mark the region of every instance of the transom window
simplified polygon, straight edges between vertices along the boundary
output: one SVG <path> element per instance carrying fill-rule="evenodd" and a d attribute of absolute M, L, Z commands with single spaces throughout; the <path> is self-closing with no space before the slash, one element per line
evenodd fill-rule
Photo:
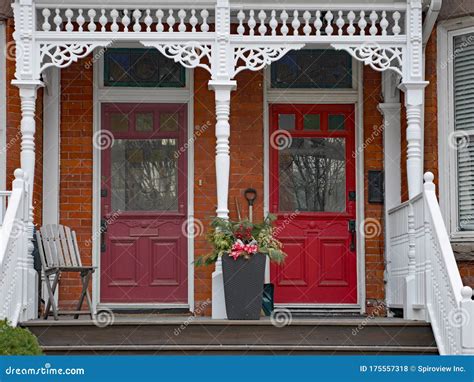
<path fill-rule="evenodd" d="M 104 86 L 127 87 L 165 87 L 180 88 L 185 87 L 185 69 L 179 64 L 165 57 L 155 49 L 127 48 L 114 48 L 112 49 L 107 49 L 104 56 Z"/>
<path fill-rule="evenodd" d="M 306 88 L 337 89 L 353 89 L 352 58 L 348 53 L 342 51 L 315 49 L 306 49 L 308 50 L 293 51 L 289 52 L 281 59 L 271 65 L 271 88 Z"/>

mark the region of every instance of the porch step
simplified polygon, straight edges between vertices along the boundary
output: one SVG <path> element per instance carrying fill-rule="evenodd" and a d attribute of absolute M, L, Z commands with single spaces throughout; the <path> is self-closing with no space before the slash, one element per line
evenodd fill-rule
<path fill-rule="evenodd" d="M 269 318 L 256 321 L 237 321 L 215 320 L 190 316 L 176 317 L 140 317 L 126 316 L 115 318 L 111 325 L 101 328 L 88 319 L 34 320 L 22 324 L 37 336 L 44 351 L 48 354 L 335 354 L 437 354 L 436 344 L 429 324 L 390 318 L 341 318 L 313 319 L 294 318 L 289 325 L 281 327 L 274 326 Z"/>

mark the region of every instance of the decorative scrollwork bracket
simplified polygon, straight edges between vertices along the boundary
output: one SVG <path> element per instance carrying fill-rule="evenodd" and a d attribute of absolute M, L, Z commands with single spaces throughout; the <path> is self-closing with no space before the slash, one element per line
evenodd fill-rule
<path fill-rule="evenodd" d="M 61 68 L 67 67 L 80 59 L 85 57 L 91 53 L 95 48 L 100 46 L 105 47 L 111 44 L 113 41 L 99 41 L 101 42 L 79 43 L 41 43 L 39 47 L 40 59 L 41 67 L 40 65 L 39 73 L 43 72 L 46 68 L 53 66 Z"/>
<path fill-rule="evenodd" d="M 392 70 L 401 76 L 403 76 L 404 53 L 404 46 L 389 46 L 372 43 L 370 44 L 355 45 L 347 44 L 330 44 L 337 50 L 346 50 L 351 56 L 369 66 L 373 69 L 381 72 L 387 70 Z"/>
<path fill-rule="evenodd" d="M 185 67 L 190 69 L 200 67 L 205 69 L 212 74 L 211 67 L 210 68 L 211 58 L 212 46 L 208 45 L 204 45 L 198 42 L 192 41 L 184 43 L 163 43 L 152 41 L 140 41 L 145 46 L 154 47 L 166 57 L 172 59 L 177 63 L 179 63 Z"/>
<path fill-rule="evenodd" d="M 299 50 L 306 44 L 287 44 L 289 45 L 267 46 L 258 46 L 238 45 L 234 45 L 234 57 L 233 62 L 234 66 L 232 78 L 242 71 L 247 69 L 253 71 L 258 71 L 262 69 L 266 66 L 280 59 L 291 50 Z"/>

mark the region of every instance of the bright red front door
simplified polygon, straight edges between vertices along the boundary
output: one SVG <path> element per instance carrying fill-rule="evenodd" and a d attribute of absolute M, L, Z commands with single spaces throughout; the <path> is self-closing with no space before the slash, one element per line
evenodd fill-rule
<path fill-rule="evenodd" d="M 357 303 L 357 283 L 355 229 L 355 207 L 354 110 L 353 105 L 272 105 L 270 120 L 271 171 L 270 180 L 270 209 L 277 217 L 278 235 L 288 256 L 283 266 L 271 266 L 272 281 L 275 285 L 275 302 L 291 304 Z"/>
<path fill-rule="evenodd" d="M 179 149 L 184 146 L 186 137 L 186 106 L 173 104 L 104 104 L 102 110 L 102 160 L 101 189 L 102 223 L 100 274 L 101 278 L 101 302 L 132 303 L 187 303 L 187 239 L 183 232 L 187 212 L 186 153 Z"/>

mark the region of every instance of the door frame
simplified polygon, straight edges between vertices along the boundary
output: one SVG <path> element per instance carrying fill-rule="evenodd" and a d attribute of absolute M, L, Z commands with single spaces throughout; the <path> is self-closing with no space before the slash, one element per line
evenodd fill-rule
<path fill-rule="evenodd" d="M 353 58 L 352 62 L 353 74 L 353 89 L 345 90 L 336 89 L 332 90 L 324 89 L 270 89 L 271 76 L 269 67 L 264 70 L 264 199 L 264 215 L 268 214 L 270 210 L 270 144 L 269 140 L 270 130 L 270 104 L 353 104 L 355 113 L 355 149 L 362 146 L 364 140 L 363 121 L 363 66 Z M 276 306 L 288 308 L 311 308 L 325 310 L 341 309 L 358 311 L 363 314 L 366 310 L 365 257 L 365 238 L 358 228 L 356 232 L 357 270 L 357 285 L 358 291 L 356 304 L 275 304 Z M 356 226 L 360 227 L 365 218 L 364 203 L 364 151 L 358 153 L 355 159 L 356 172 L 355 176 L 356 186 Z M 270 268 L 267 261 L 265 283 L 270 281 Z"/>
<path fill-rule="evenodd" d="M 193 70 L 186 69 L 186 86 L 182 88 L 127 88 L 123 87 L 107 88 L 103 87 L 103 57 L 102 48 L 98 48 L 96 53 L 94 52 L 93 57 L 99 57 L 93 61 L 93 135 L 101 129 L 101 111 L 103 103 L 164 103 L 187 104 L 187 129 L 186 142 L 188 146 L 186 151 L 187 157 L 187 221 L 194 221 L 194 139 L 192 139 L 194 132 L 194 74 Z M 98 271 L 93 273 L 92 286 L 92 301 L 94 309 L 104 308 L 117 310 L 122 309 L 129 310 L 152 309 L 189 309 L 192 313 L 194 309 L 194 239 L 190 234 L 187 241 L 188 247 L 188 294 L 187 303 L 100 303 L 100 262 L 101 258 L 100 245 L 100 235 L 93 234 L 100 231 L 101 204 L 100 195 L 101 183 L 100 179 L 101 169 L 101 150 L 93 146 L 93 201 L 92 236 L 92 265 L 97 266 Z M 123 48 L 145 48 L 140 44 L 129 44 L 115 44 L 114 47 Z"/>

